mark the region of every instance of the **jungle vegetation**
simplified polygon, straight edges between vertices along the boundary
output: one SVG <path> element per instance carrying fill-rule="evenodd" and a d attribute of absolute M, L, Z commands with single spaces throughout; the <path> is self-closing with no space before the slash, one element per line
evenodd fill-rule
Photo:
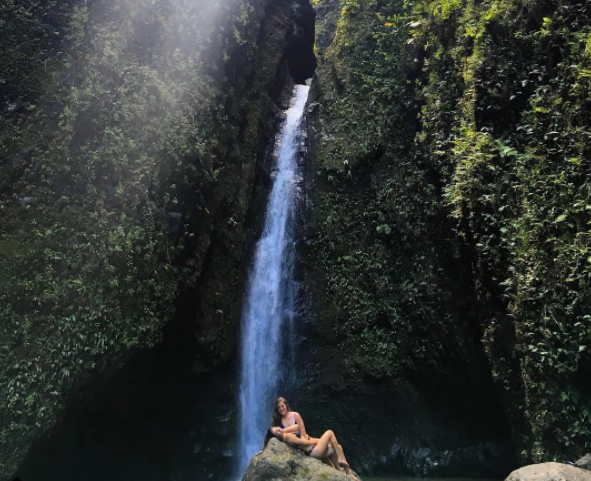
<path fill-rule="evenodd" d="M 334 41 L 319 53 L 321 61 L 316 93 L 323 105 L 319 112 L 318 171 L 313 258 L 320 268 L 327 316 L 333 316 L 348 349 L 355 353 L 350 368 L 392 377 L 416 365 L 436 365 L 446 354 L 456 326 L 468 323 L 478 329 L 522 462 L 572 458 L 591 448 L 591 392 L 589 387 L 591 334 L 591 199 L 591 5 L 577 0 L 423 0 L 419 1 L 341 0 Z M 330 28 L 329 21 L 320 19 L 318 29 Z M 320 7 L 335 3 L 319 0 Z"/>
<path fill-rule="evenodd" d="M 164 326 L 171 320 L 179 294 L 188 289 L 195 291 L 215 223 L 219 224 L 217 238 L 222 250 L 226 238 L 239 238 L 247 205 L 240 206 L 235 168 L 247 183 L 239 152 L 234 153 L 232 166 L 224 165 L 229 148 L 237 151 L 238 119 L 228 117 L 226 99 L 233 94 L 226 72 L 235 56 L 254 64 L 257 28 L 264 2 L 206 2 L 158 0 L 88 2 L 75 0 L 68 1 L 6 0 L 0 6 L 0 114 L 0 448 L 0 477 L 13 473 L 29 446 L 55 425 L 67 405 L 89 385 L 112 374 L 130 355 L 159 343 Z M 224 326 L 224 305 L 235 301 L 214 284 L 207 301 L 219 326 Z M 253 114 L 250 141 L 243 154 L 253 160 L 259 119 Z M 229 290 L 233 290 L 234 270 L 221 271 Z"/>
<path fill-rule="evenodd" d="M 591 314 L 590 307 L 591 245 L 591 6 L 580 0 L 313 0 L 316 7 L 339 5 L 335 37 L 329 48 L 317 47 L 321 63 L 315 90 L 323 105 L 319 112 L 318 170 L 310 260 L 322 274 L 323 316 L 332 318 L 351 356 L 350 367 L 380 378 L 423 366 L 440 366 L 454 349 L 461 360 L 469 349 L 457 339 L 458 325 L 478 331 L 523 462 L 571 458 L 591 448 Z M 265 1 L 202 2 L 165 0 L 107 1 L 3 0 L 0 8 L 0 283 L 0 470 L 12 470 L 29 445 L 54 425 L 74 392 L 117 369 L 133 352 L 157 344 L 181 290 L 197 286 L 215 221 L 219 243 L 241 231 L 248 203 L 241 158 L 255 159 L 258 118 L 265 110 L 230 99 L 244 81 L 231 67 L 235 57 L 248 62 L 257 41 L 254 12 L 262 13 Z M 221 326 L 225 321 L 225 298 L 238 295 L 230 281 L 225 290 L 215 288 L 209 302 Z M 251 109 L 256 118 L 246 129 L 227 113 L 239 116 Z M 242 133 L 247 138 L 242 155 L 232 148 Z"/>

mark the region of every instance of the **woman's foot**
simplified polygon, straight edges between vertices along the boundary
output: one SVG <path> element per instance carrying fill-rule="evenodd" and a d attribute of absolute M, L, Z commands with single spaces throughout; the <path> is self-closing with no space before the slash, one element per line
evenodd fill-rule
<path fill-rule="evenodd" d="M 343 468 L 346 474 L 349 475 L 350 473 L 350 467 L 348 463 L 344 460 L 343 459 L 339 459 L 338 461 L 339 465 Z"/>
<path fill-rule="evenodd" d="M 349 474 L 347 474 L 348 477 L 355 481 L 361 481 L 361 480 L 353 470 L 350 470 Z"/>

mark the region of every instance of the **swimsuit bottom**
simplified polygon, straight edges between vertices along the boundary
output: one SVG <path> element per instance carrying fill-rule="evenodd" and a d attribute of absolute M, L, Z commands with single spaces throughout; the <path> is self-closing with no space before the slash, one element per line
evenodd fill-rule
<path fill-rule="evenodd" d="M 311 455 L 315 448 L 315 446 L 311 446 L 306 452 L 305 450 L 305 454 L 308 456 L 312 456 Z"/>

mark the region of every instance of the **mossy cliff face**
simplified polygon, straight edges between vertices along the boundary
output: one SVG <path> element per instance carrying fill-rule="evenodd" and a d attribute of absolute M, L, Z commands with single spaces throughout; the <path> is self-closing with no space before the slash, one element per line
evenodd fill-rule
<path fill-rule="evenodd" d="M 247 214 L 252 193 L 259 144 L 287 74 L 285 48 L 296 39 L 294 4 L 261 0 L 215 2 L 203 1 L 94 1 L 3 2 L 0 8 L 3 54 L 0 78 L 1 217 L 0 262 L 1 333 L 0 338 L 0 479 L 10 476 L 31 445 L 55 425 L 69 403 L 88 386 L 118 369 L 134 353 L 158 343 L 164 326 L 175 316 L 194 340 L 194 372 L 204 372 L 234 352 L 242 286 Z"/>
<path fill-rule="evenodd" d="M 408 411 L 410 417 L 421 418 L 422 402 L 414 402 L 415 409 L 404 407 L 400 397 L 438 403 L 438 396 L 460 411 L 466 392 L 480 390 L 469 382 L 471 375 L 493 376 L 495 389 L 486 388 L 471 401 L 482 404 L 481 420 L 498 399 L 511 428 L 514 450 L 522 462 L 575 456 L 591 447 L 589 374 L 591 333 L 589 309 L 589 153 L 591 83 L 589 74 L 590 7 L 583 3 L 504 0 L 490 2 L 456 1 L 381 2 L 370 0 L 316 1 L 319 59 L 315 117 L 316 159 L 306 271 L 317 321 L 309 330 L 323 347 L 306 351 L 323 390 L 341 396 L 365 376 L 366 388 L 383 394 L 386 415 L 393 419 Z M 330 377 L 321 375 L 327 364 L 339 374 Z M 414 432 L 408 425 L 397 433 Z M 385 431 L 398 432 L 394 423 Z"/>

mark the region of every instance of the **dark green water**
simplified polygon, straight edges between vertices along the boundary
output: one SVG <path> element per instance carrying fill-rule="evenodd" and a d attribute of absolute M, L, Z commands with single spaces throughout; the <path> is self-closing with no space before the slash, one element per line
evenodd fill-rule
<path fill-rule="evenodd" d="M 475 478 L 456 478 L 452 477 L 446 478 L 423 478 L 401 477 L 362 477 L 363 481 L 416 481 L 420 479 L 424 479 L 426 481 L 500 481 L 495 479 Z"/>

